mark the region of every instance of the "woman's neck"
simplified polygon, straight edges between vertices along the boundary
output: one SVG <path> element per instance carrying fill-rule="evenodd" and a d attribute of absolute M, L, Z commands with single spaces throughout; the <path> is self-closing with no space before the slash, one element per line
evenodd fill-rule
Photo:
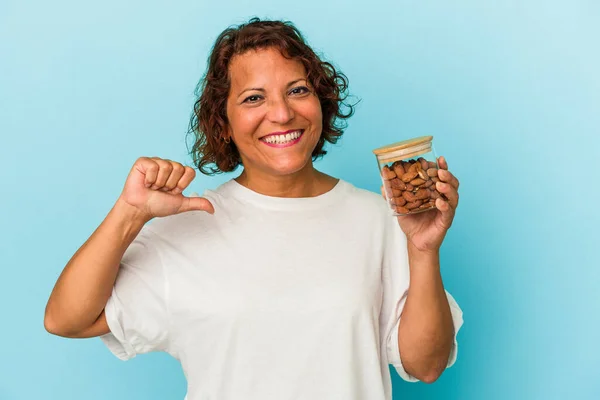
<path fill-rule="evenodd" d="M 312 164 L 295 173 L 286 175 L 274 175 L 262 173 L 262 171 L 249 171 L 245 169 L 235 180 L 240 184 L 258 193 L 274 197 L 298 198 L 305 197 L 314 197 L 327 192 L 333 188 L 337 183 L 339 179 L 334 178 L 315 169 Z"/>

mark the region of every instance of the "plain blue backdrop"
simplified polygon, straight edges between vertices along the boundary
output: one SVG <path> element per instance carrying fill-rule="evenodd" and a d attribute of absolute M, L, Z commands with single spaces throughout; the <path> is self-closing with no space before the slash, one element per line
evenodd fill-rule
<path fill-rule="evenodd" d="M 116 358 L 96 339 L 70 340 L 48 335 L 43 328 L 44 306 L 62 267 L 104 218 L 119 194 L 131 166 L 138 156 L 158 156 L 190 164 L 185 137 L 194 98 L 193 93 L 215 38 L 225 28 L 254 16 L 293 20 L 311 45 L 349 77 L 351 93 L 362 100 L 343 138 L 317 166 L 324 171 L 378 193 L 380 184 L 372 149 L 391 142 L 423 135 L 433 135 L 436 152 L 446 157 L 451 171 L 460 179 L 460 206 L 441 250 L 444 284 L 463 308 L 465 323 L 459 335 L 459 361 L 432 385 L 403 383 L 393 370 L 394 399 L 600 399 L 600 314 L 598 149 L 600 144 L 600 6 L 598 1 L 372 1 L 364 2 L 309 0 L 301 2 L 266 1 L 105 1 L 101 2 L 1 0 L 0 5 L 0 77 L 1 293 L 0 399 L 124 399 L 183 399 L 187 385 L 179 363 L 165 354 L 145 354 L 125 363 Z M 206 177 L 199 174 L 186 193 L 212 188 L 234 176 Z"/>

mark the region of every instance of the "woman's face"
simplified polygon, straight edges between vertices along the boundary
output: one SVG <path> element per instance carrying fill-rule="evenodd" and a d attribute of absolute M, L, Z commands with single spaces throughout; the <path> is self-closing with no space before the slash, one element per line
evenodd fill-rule
<path fill-rule="evenodd" d="M 311 155 L 321 135 L 322 129 L 322 113 L 319 99 L 308 82 L 305 69 L 301 62 L 284 58 L 276 48 L 253 50 L 236 56 L 231 60 L 229 68 L 231 86 L 227 101 L 228 132 L 239 151 L 245 169 L 264 175 L 280 176 L 294 173 L 312 165 Z"/>

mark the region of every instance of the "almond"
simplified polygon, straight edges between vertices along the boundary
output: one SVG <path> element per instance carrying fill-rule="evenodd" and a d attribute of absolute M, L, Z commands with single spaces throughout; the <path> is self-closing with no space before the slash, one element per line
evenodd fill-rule
<path fill-rule="evenodd" d="M 392 203 L 395 205 L 401 206 L 405 205 L 407 201 L 406 200 L 404 197 L 400 196 L 401 197 L 396 197 L 394 198 Z"/>
<path fill-rule="evenodd" d="M 392 171 L 387 165 L 383 167 L 381 171 L 381 175 L 384 180 L 390 180 L 397 177 L 396 173 L 393 171 Z"/>
<path fill-rule="evenodd" d="M 402 167 L 402 162 L 398 161 L 396 161 L 392 166 L 393 171 L 395 172 L 397 176 L 402 176 L 406 171 L 405 172 L 403 165 Z"/>
<path fill-rule="evenodd" d="M 430 177 L 438 177 L 438 169 L 436 168 L 429 168 L 426 173 Z"/>
<path fill-rule="evenodd" d="M 407 203 L 404 207 L 410 210 L 414 209 L 418 207 L 423 203 L 422 200 L 415 200 L 417 201 Z"/>
<path fill-rule="evenodd" d="M 401 178 L 403 182 L 407 183 L 413 180 L 417 175 L 418 177 L 418 173 L 416 170 L 412 170 L 412 172 L 410 169 L 412 169 L 412 165 L 409 169 L 409 171 L 410 172 L 405 173 Z"/>
<path fill-rule="evenodd" d="M 423 190 L 418 190 L 415 194 L 415 198 L 420 200 L 424 200 L 429 199 L 431 195 L 431 191 L 428 189 L 421 189 Z"/>
<path fill-rule="evenodd" d="M 408 214 L 409 212 L 410 211 L 406 208 L 402 206 L 396 206 L 395 209 L 396 213 L 403 214 Z"/>
<path fill-rule="evenodd" d="M 397 178 L 396 178 L 390 181 L 392 190 L 393 189 L 397 189 L 404 190 L 406 189 L 406 184 L 401 180 Z"/>
<path fill-rule="evenodd" d="M 404 191 L 402 194 L 402 197 L 407 200 L 405 201 L 412 202 L 416 200 L 417 200 L 416 195 L 408 191 Z"/>
<path fill-rule="evenodd" d="M 420 178 L 418 178 L 411 181 L 410 182 L 411 185 L 418 186 L 423 185 L 426 181 Z"/>

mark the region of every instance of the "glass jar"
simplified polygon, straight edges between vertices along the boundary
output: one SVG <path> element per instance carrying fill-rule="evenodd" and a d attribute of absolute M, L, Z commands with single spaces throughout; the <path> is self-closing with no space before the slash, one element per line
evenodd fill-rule
<path fill-rule="evenodd" d="M 447 198 L 437 190 L 435 183 L 439 181 L 437 157 L 432 144 L 433 136 L 423 136 L 395 143 L 375 149 L 373 152 L 376 156 L 383 185 L 383 191 L 386 199 L 395 216 L 414 214 L 436 208 L 435 202 L 438 197 Z"/>

